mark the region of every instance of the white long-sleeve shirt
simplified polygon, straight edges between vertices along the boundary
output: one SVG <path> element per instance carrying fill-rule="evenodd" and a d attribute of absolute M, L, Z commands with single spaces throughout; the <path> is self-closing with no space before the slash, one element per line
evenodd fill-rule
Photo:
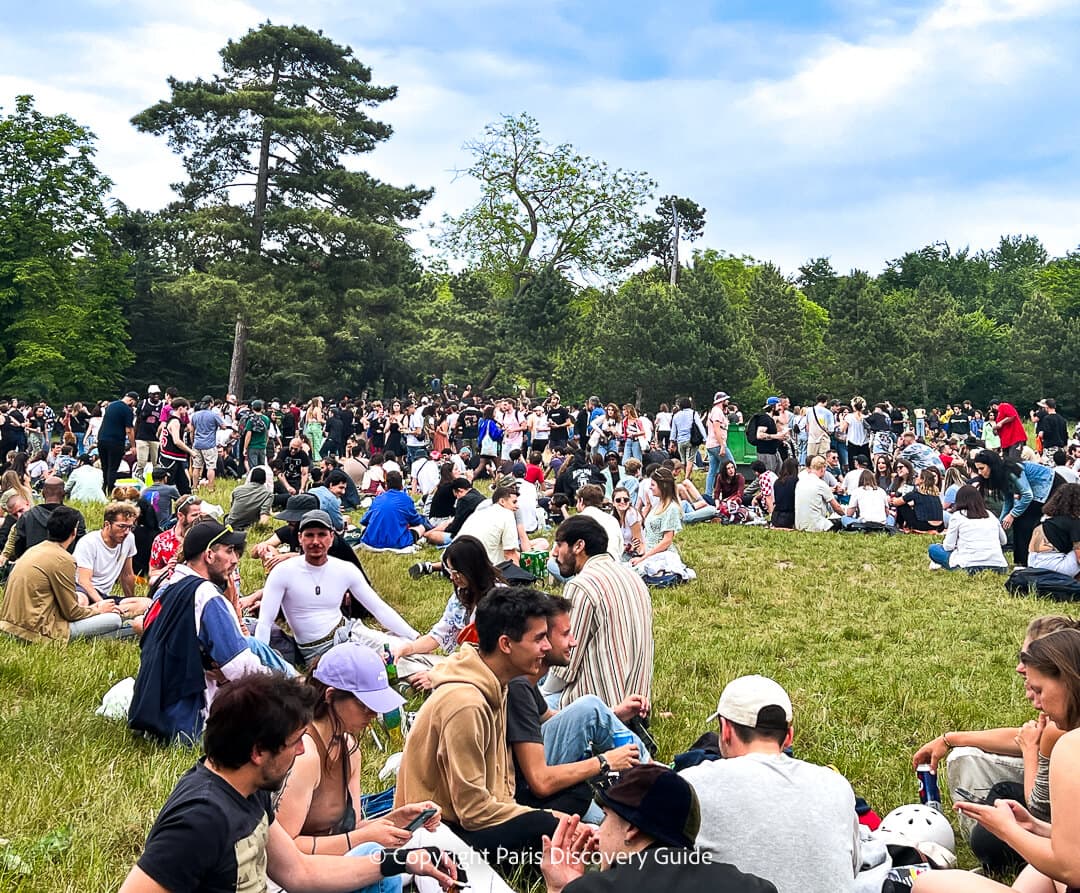
<path fill-rule="evenodd" d="M 950 567 L 1008 567 L 1007 562 L 1002 552 L 1007 537 L 997 518 L 991 514 L 981 519 L 970 519 L 962 511 L 951 515 L 942 548 L 949 552 Z"/>
<path fill-rule="evenodd" d="M 346 590 L 369 611 L 386 630 L 400 637 L 413 640 L 420 636 L 398 613 L 378 596 L 357 567 L 341 559 L 329 557 L 324 565 L 313 566 L 303 557 L 281 562 L 272 569 L 266 580 L 255 637 L 264 643 L 269 643 L 271 628 L 279 610 L 283 610 L 296 641 L 302 644 L 317 642 L 331 633 L 342 622 L 341 605 Z"/>

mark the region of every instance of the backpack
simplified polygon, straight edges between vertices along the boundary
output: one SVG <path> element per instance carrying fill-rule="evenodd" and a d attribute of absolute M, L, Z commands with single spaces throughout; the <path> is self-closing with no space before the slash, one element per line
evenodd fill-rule
<path fill-rule="evenodd" d="M 695 413 L 693 416 L 693 423 L 690 430 L 690 445 L 697 447 L 704 443 L 706 436 L 703 424 L 701 418 Z"/>
<path fill-rule="evenodd" d="M 1017 568 L 1009 575 L 1004 585 L 1011 594 L 1020 596 L 1033 595 L 1045 597 L 1061 602 L 1080 601 L 1080 583 L 1068 575 L 1044 569 L 1032 568 Z"/>
<path fill-rule="evenodd" d="M 254 435 L 261 435 L 267 433 L 268 427 L 265 416 L 260 413 L 255 413 L 250 416 L 248 428 Z"/>
<path fill-rule="evenodd" d="M 757 447 L 759 444 L 757 433 L 757 428 L 762 426 L 760 421 L 761 413 L 754 413 L 745 425 L 745 438 L 748 444 Z"/>

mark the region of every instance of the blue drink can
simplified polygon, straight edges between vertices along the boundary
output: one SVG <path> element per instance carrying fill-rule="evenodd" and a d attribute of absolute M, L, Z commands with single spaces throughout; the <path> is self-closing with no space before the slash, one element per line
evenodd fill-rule
<path fill-rule="evenodd" d="M 929 764 L 920 764 L 916 770 L 919 783 L 919 796 L 920 802 L 940 811 L 942 807 L 937 777 L 936 773 L 932 772 Z"/>
<path fill-rule="evenodd" d="M 636 743 L 633 733 L 629 731 L 617 731 L 612 735 L 613 745 L 616 748 L 626 745 Z"/>

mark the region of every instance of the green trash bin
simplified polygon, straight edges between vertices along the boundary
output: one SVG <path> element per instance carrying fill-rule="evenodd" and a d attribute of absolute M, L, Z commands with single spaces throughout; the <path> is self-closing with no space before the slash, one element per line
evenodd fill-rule
<path fill-rule="evenodd" d="M 727 445 L 732 454 L 737 465 L 748 465 L 757 458 L 756 449 L 746 441 L 745 424 L 729 425 Z"/>

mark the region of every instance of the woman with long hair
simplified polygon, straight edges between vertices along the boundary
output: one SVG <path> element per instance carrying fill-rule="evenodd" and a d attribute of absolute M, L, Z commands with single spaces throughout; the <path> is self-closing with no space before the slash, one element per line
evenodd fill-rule
<path fill-rule="evenodd" d="M 722 502 L 732 499 L 737 500 L 740 505 L 742 504 L 745 486 L 745 477 L 737 469 L 736 463 L 730 460 L 724 460 L 721 465 L 713 494 L 714 505 L 718 505 Z"/>
<path fill-rule="evenodd" d="M 495 405 L 488 404 L 483 409 L 478 429 L 478 450 L 480 456 L 494 462 L 498 461 L 500 445 L 504 438 L 504 430 L 495 417 Z"/>
<path fill-rule="evenodd" d="M 404 455 L 404 444 L 402 436 L 402 428 L 405 422 L 401 401 L 396 399 L 391 402 L 391 410 L 385 417 L 383 424 L 384 451 L 391 452 L 396 456 Z"/>
<path fill-rule="evenodd" d="M 457 536 L 443 553 L 441 560 L 442 570 L 449 578 L 453 588 L 442 617 L 427 634 L 412 641 L 402 639 L 390 644 L 397 661 L 400 675 L 417 688 L 430 690 L 431 685 L 426 671 L 443 658 L 432 655 L 439 649 L 449 655 L 460 643 L 476 640 L 471 626 L 478 601 L 493 588 L 507 584 L 501 572 L 491 564 L 483 544 L 473 536 Z"/>
<path fill-rule="evenodd" d="M 68 417 L 69 421 L 69 430 L 76 438 L 76 455 L 81 456 L 85 451 L 84 443 L 91 416 L 82 402 L 77 401 L 72 404 Z"/>
<path fill-rule="evenodd" d="M 325 418 L 323 408 L 323 400 L 321 396 L 314 396 L 309 402 L 304 417 L 303 431 L 311 444 L 313 459 L 317 460 L 321 459 L 321 451 L 325 436 Z"/>
<path fill-rule="evenodd" d="M 999 521 L 1005 530 L 1013 529 L 1013 553 L 1015 566 L 1027 566 L 1028 550 L 1032 534 L 1040 521 L 1044 503 L 1062 479 L 1054 473 L 1053 469 L 1035 462 L 1018 462 L 1002 459 L 997 453 L 990 450 L 982 450 L 975 455 L 974 462 L 978 478 L 977 485 L 984 496 L 995 495 L 1003 501 Z"/>
<path fill-rule="evenodd" d="M 888 518 L 888 495 L 879 485 L 873 472 L 864 468 L 858 479 L 858 485 L 850 495 L 850 500 L 845 510 L 845 517 L 841 519 L 845 526 L 855 523 L 856 518 L 863 523 L 887 524 Z"/>
<path fill-rule="evenodd" d="M 773 485 L 773 499 L 774 505 L 769 526 L 780 529 L 795 529 L 795 492 L 799 471 L 798 461 L 793 457 L 789 457 L 782 463 L 779 476 Z"/>
<path fill-rule="evenodd" d="M 990 804 L 1000 799 L 1009 799 L 1024 803 L 1035 818 L 1050 821 L 1049 764 L 1054 747 L 1063 733 L 1053 722 L 1041 716 L 1018 727 L 1004 727 L 985 730 L 947 731 L 922 746 L 912 757 L 913 769 L 926 763 L 936 772 L 947 756 L 947 780 L 954 804 L 961 799 L 956 792 L 960 787 L 984 797 Z M 1017 853 L 980 825 L 965 817 L 961 822 L 969 832 L 971 851 L 988 872 L 1000 873 L 1021 867 L 1024 863 Z M 1080 621 L 1063 615 L 1042 615 L 1029 622 L 1019 652 L 1026 652 L 1032 642 L 1063 629 L 1080 630 Z M 1022 658 L 1014 667 L 1021 680 L 1026 678 L 1027 668 Z M 1025 697 L 1032 702 L 1033 694 L 1025 684 Z"/>
<path fill-rule="evenodd" d="M 930 545 L 928 552 L 932 568 L 965 569 L 970 575 L 985 569 L 1004 574 L 1008 565 L 1001 548 L 1006 544 L 1006 535 L 997 519 L 988 510 L 981 494 L 977 488 L 966 483 L 957 490 L 954 507 L 943 543 Z"/>
<path fill-rule="evenodd" d="M 894 475 L 894 464 L 891 456 L 880 454 L 874 457 L 874 470 L 878 486 L 883 489 L 889 490 L 892 484 Z"/>
<path fill-rule="evenodd" d="M 448 415 L 444 407 L 438 406 L 435 411 L 434 417 L 432 420 L 432 434 L 431 438 L 432 450 L 440 453 L 444 450 L 450 450 L 450 441 Z"/>
<path fill-rule="evenodd" d="M 893 498 L 892 502 L 897 508 L 897 527 L 915 532 L 941 532 L 944 528 L 944 519 L 940 496 L 940 474 L 935 467 L 925 467 L 916 477 L 914 487 L 903 494 Z"/>
<path fill-rule="evenodd" d="M 406 804 L 377 819 L 366 821 L 360 818 L 360 739 L 376 716 L 401 709 L 405 700 L 387 684 L 385 666 L 380 656 L 369 647 L 352 641 L 336 645 L 317 660 L 307 682 L 317 695 L 312 719 L 304 731 L 303 750 L 296 758 L 277 803 L 275 821 L 288 833 L 301 853 L 335 855 L 362 855 L 407 844 L 413 834 L 405 827 L 427 809 L 435 810 L 423 827 L 433 830 L 441 820 L 439 807 L 431 802 Z"/>
<path fill-rule="evenodd" d="M 947 512 L 953 511 L 956 496 L 960 488 L 967 484 L 969 477 L 968 471 L 965 463 L 961 461 L 954 461 L 946 471 L 942 484 L 942 498 L 943 509 Z"/>
<path fill-rule="evenodd" d="M 635 557 L 641 552 L 643 536 L 642 530 L 641 517 L 632 504 L 631 494 L 627 488 L 619 486 L 615 488 L 612 494 L 612 514 L 618 521 L 621 527 L 624 550 L 623 555 L 624 560 Z"/>
<path fill-rule="evenodd" d="M 4 497 L 13 492 L 22 496 L 29 505 L 33 506 L 35 502 L 33 491 L 26 480 L 24 475 L 12 468 L 0 474 L 0 497 Z"/>
<path fill-rule="evenodd" d="M 675 478 L 671 470 L 662 466 L 652 471 L 651 482 L 652 493 L 650 497 L 653 505 L 644 521 L 642 529 L 644 540 L 642 554 L 631 559 L 631 565 L 647 578 L 675 575 L 684 580 L 692 579 L 697 575 L 684 564 L 674 544 L 675 536 L 683 527 L 683 509 L 677 494 Z"/>
<path fill-rule="evenodd" d="M 641 461 L 642 457 L 641 439 L 645 431 L 636 409 L 631 403 L 623 404 L 622 413 L 621 434 L 623 443 L 622 454 L 623 462 L 631 458 Z"/>
<path fill-rule="evenodd" d="M 1059 486 L 1046 502 L 1042 510 L 1044 516 L 1042 521 L 1033 532 L 1029 546 L 1028 567 L 1051 570 L 1074 577 L 1080 576 L 1080 484 L 1066 483 Z"/>
<path fill-rule="evenodd" d="M 1031 893 L 1072 893 L 1080 887 L 1080 716 L 1080 630 L 1062 629 L 1030 642 L 1020 655 L 1034 706 L 1064 732 L 1050 753 L 1048 783 L 1052 823 L 1037 818 L 1017 800 L 997 800 L 993 805 L 960 800 L 954 805 L 958 812 L 976 822 L 1014 850 L 1028 863 L 1011 888 L 985 877 L 958 871 L 932 871 L 915 878 L 914 893 L 974 893 L 1015 890 Z"/>

